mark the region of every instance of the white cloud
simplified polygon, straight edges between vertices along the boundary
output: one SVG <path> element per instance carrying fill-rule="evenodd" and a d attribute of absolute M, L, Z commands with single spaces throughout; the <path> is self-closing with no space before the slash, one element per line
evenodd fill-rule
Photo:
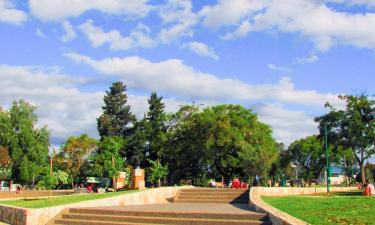
<path fill-rule="evenodd" d="M 86 12 L 90 10 L 97 10 L 107 14 L 114 15 L 119 15 L 127 17 L 142 17 L 146 16 L 152 7 L 147 4 L 147 0 L 113 0 L 109 1 L 105 0 L 68 0 L 70 1 L 62 0 L 29 0 L 29 6 L 32 14 L 36 17 L 42 20 L 47 21 L 61 21 L 69 17 L 77 17 Z"/>
<path fill-rule="evenodd" d="M 145 48 L 154 46 L 154 42 L 149 36 L 150 30 L 145 24 L 139 23 L 136 28 L 132 31 L 129 36 L 123 37 L 118 30 L 112 30 L 108 32 L 103 31 L 101 27 L 94 26 L 92 20 L 88 20 L 79 26 L 79 28 L 87 37 L 90 41 L 93 46 L 97 47 L 101 46 L 105 44 L 109 44 L 111 50 L 127 50 L 133 48 L 141 47 Z"/>
<path fill-rule="evenodd" d="M 264 8 L 266 3 L 270 0 L 219 0 L 217 4 L 212 6 L 207 6 L 203 7 L 199 14 L 204 17 L 203 24 L 208 27 L 218 28 L 218 27 L 230 25 L 235 25 L 239 23 L 243 19 L 249 16 L 250 13 L 256 12 Z"/>
<path fill-rule="evenodd" d="M 296 59 L 298 63 L 303 65 L 304 64 L 312 63 L 318 61 L 319 59 L 319 57 L 313 54 L 310 55 L 305 57 L 299 57 Z"/>
<path fill-rule="evenodd" d="M 249 21 L 248 20 L 244 20 L 233 32 L 229 32 L 222 36 L 222 39 L 227 40 L 231 40 L 244 37 L 249 33 L 251 29 L 251 25 Z"/>
<path fill-rule="evenodd" d="M 38 28 L 36 31 L 36 35 L 41 38 L 46 38 L 46 36 L 43 31 Z"/>
<path fill-rule="evenodd" d="M 272 126 L 274 136 L 278 141 L 282 142 L 287 145 L 298 139 L 314 134 L 318 133 L 317 125 L 314 121 L 314 115 L 308 115 L 302 111 L 287 110 L 283 106 L 275 104 L 262 104 L 254 107 L 255 112 L 258 113 L 260 121 L 261 121 Z"/>
<path fill-rule="evenodd" d="M 52 140 L 57 141 L 63 140 L 70 135 L 76 135 L 82 133 L 88 133 L 94 136 L 96 135 L 96 123 L 95 118 L 99 115 L 101 100 L 104 93 L 100 92 L 87 93 L 82 92 L 75 86 L 87 82 L 82 78 L 78 78 L 71 76 L 52 73 L 49 69 L 44 70 L 39 67 L 32 68 L 28 67 L 20 67 L 4 65 L 0 65 L 0 77 L 2 81 L 0 84 L 0 105 L 9 107 L 12 101 L 22 98 L 31 103 L 38 106 L 37 112 L 39 116 L 39 121 L 38 125 L 43 125 L 47 124 L 52 133 Z"/>
<path fill-rule="evenodd" d="M 293 69 L 285 67 L 277 66 L 273 64 L 268 64 L 267 67 L 271 70 L 277 71 L 285 73 L 289 73 L 293 71 L 291 70 Z"/>
<path fill-rule="evenodd" d="M 336 94 L 323 94 L 313 90 L 297 90 L 291 80 L 285 77 L 275 84 L 254 85 L 245 83 L 241 81 L 232 79 L 221 79 L 214 75 L 198 71 L 186 65 L 180 59 L 171 59 L 159 62 L 152 62 L 136 56 L 132 57 L 118 58 L 108 58 L 101 60 L 95 60 L 83 55 L 73 53 L 69 53 L 65 55 L 78 63 L 84 63 L 90 66 L 95 70 L 102 74 L 119 77 L 132 88 L 139 88 L 145 90 L 155 90 L 162 93 L 167 93 L 185 97 L 197 98 L 205 100 L 218 100 L 222 101 L 227 100 L 274 100 L 280 102 L 298 103 L 304 105 L 312 105 L 322 107 L 327 101 L 335 103 L 338 101 Z"/>
<path fill-rule="evenodd" d="M 202 56 L 209 57 L 215 60 L 219 60 L 220 59 L 213 50 L 214 49 L 209 48 L 206 44 L 199 42 L 188 42 L 190 43 L 183 44 L 182 47 L 185 48 L 186 48 L 195 53 L 198 55 Z"/>
<path fill-rule="evenodd" d="M 69 22 L 69 21 L 66 20 L 62 22 L 61 25 L 65 33 L 61 38 L 61 39 L 63 42 L 67 42 L 76 38 L 77 36 L 77 35 L 74 30 L 72 26 Z"/>
<path fill-rule="evenodd" d="M 216 5 L 204 7 L 201 13 L 205 16 L 204 25 L 212 27 L 218 27 L 230 25 L 234 25 L 238 26 L 237 30 L 224 36 L 224 38 L 229 39 L 236 37 L 243 36 L 250 31 L 269 31 L 269 30 L 286 33 L 293 33 L 301 35 L 310 39 L 318 50 L 325 51 L 336 45 L 352 45 L 357 47 L 375 49 L 375 13 L 355 13 L 336 10 L 328 7 L 324 1 L 308 0 L 286 0 L 282 1 L 276 0 L 238 0 L 231 6 L 232 1 L 226 0 L 221 0 Z M 349 1 L 352 2 L 363 3 L 371 1 Z M 246 21 L 241 24 L 238 23 L 241 21 Z"/>
<path fill-rule="evenodd" d="M 83 133 L 87 133 L 91 136 L 98 137 L 96 126 L 96 119 L 101 113 L 101 108 L 103 101 L 104 91 L 86 92 L 79 89 L 79 85 L 88 85 L 89 80 L 85 78 L 57 73 L 60 69 L 52 68 L 45 68 L 41 66 L 33 66 L 31 67 L 0 65 L 0 101 L 0 105 L 9 108 L 12 102 L 22 98 L 34 105 L 38 106 L 37 113 L 39 117 L 38 126 L 48 125 L 51 132 L 52 140 L 52 144 L 58 145 L 69 136 Z M 128 94 L 128 102 L 131 106 L 131 110 L 140 119 L 148 109 L 148 104 L 147 100 L 150 96 L 139 96 Z M 180 105 L 188 103 L 175 99 L 163 99 L 167 112 L 174 112 L 178 109 Z"/>
<path fill-rule="evenodd" d="M 198 16 L 192 12 L 192 2 L 188 0 L 168 0 L 166 4 L 160 7 L 159 11 L 159 15 L 161 18 L 164 24 L 173 24 L 168 27 L 161 29 L 158 35 L 158 38 L 161 42 L 166 43 L 173 41 L 181 37 L 186 36 L 193 36 L 194 33 L 193 28 L 198 22 Z"/>
<path fill-rule="evenodd" d="M 27 15 L 23 11 L 15 9 L 13 4 L 12 4 L 10 0 L 0 0 L 0 22 L 8 23 L 12 24 L 19 25 L 26 21 L 27 19 Z"/>

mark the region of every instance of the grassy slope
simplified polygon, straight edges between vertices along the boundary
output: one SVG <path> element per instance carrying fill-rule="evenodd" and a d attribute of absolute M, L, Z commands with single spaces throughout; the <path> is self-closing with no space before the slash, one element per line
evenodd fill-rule
<path fill-rule="evenodd" d="M 84 201 L 99 199 L 115 196 L 120 195 L 131 193 L 138 192 L 138 190 L 129 190 L 131 191 L 113 192 L 108 193 L 92 194 L 84 194 L 76 195 L 62 196 L 42 199 L 24 200 L 17 200 L 1 201 L 0 204 L 12 205 L 13 206 L 28 208 L 39 208 L 48 207 L 67 204 L 75 203 L 79 202 Z"/>
<path fill-rule="evenodd" d="M 262 197 L 263 200 L 273 206 L 291 215 L 301 219 L 314 225 L 342 225 L 344 224 L 365 225 L 375 224 L 375 197 L 366 197 L 360 196 L 360 193 L 355 192 L 351 194 L 336 194 L 329 196 L 321 196 L 315 197 L 299 196 L 277 197 Z"/>

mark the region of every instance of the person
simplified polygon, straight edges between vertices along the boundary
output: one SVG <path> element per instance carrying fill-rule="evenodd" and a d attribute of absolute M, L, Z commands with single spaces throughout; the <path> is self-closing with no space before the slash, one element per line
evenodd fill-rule
<path fill-rule="evenodd" d="M 87 187 L 87 192 L 89 193 L 93 193 L 92 185 L 90 183 Z"/>
<path fill-rule="evenodd" d="M 21 194 L 21 187 L 19 184 L 16 188 L 16 194 Z"/>
<path fill-rule="evenodd" d="M 235 178 L 232 183 L 231 188 L 235 188 L 236 189 L 241 188 L 241 184 L 239 179 L 237 178 Z"/>
<path fill-rule="evenodd" d="M 216 181 L 213 179 L 211 179 L 210 184 L 210 186 L 216 188 L 217 186 Z"/>
<path fill-rule="evenodd" d="M 368 184 L 367 185 L 367 181 L 363 186 L 363 196 L 370 196 L 370 188 Z"/>
<path fill-rule="evenodd" d="M 371 182 L 369 178 L 367 181 L 368 182 L 366 182 L 368 187 L 370 191 L 370 195 L 373 196 L 375 196 L 375 188 L 373 184 Z"/>

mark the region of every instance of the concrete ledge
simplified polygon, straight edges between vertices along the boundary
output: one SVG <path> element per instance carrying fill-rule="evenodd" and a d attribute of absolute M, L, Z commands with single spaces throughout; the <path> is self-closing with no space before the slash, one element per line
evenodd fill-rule
<path fill-rule="evenodd" d="M 188 188 L 193 188 L 190 186 L 185 186 L 181 187 L 165 187 L 145 190 L 140 192 L 132 193 L 111 197 L 100 199 L 81 202 L 66 205 L 56 206 L 45 208 L 32 209 L 22 208 L 0 204 L 0 221 L 15 225 L 44 225 L 53 218 L 65 209 L 73 207 L 87 207 L 110 206 L 138 205 L 145 204 L 166 203 L 175 196 L 178 190 Z"/>
<path fill-rule="evenodd" d="M 306 225 L 310 223 L 305 222 L 286 213 L 277 209 L 266 203 L 261 199 L 261 196 L 277 196 L 300 195 L 309 195 L 321 193 L 325 193 L 327 188 L 301 188 L 279 187 L 270 188 L 262 187 L 255 187 L 250 189 L 249 199 L 250 198 L 249 204 L 258 212 L 268 214 L 271 221 L 273 225 Z M 358 187 L 332 187 L 331 190 L 333 192 L 342 192 L 349 191 L 358 190 Z"/>

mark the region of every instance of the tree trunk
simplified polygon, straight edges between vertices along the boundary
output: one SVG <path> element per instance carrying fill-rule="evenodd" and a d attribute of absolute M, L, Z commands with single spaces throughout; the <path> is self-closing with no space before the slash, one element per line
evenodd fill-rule
<path fill-rule="evenodd" d="M 361 178 L 362 184 L 365 184 L 366 180 L 365 173 L 364 162 L 361 162 L 360 164 Z"/>
<path fill-rule="evenodd" d="M 161 187 L 161 179 L 158 179 L 158 187 Z"/>

